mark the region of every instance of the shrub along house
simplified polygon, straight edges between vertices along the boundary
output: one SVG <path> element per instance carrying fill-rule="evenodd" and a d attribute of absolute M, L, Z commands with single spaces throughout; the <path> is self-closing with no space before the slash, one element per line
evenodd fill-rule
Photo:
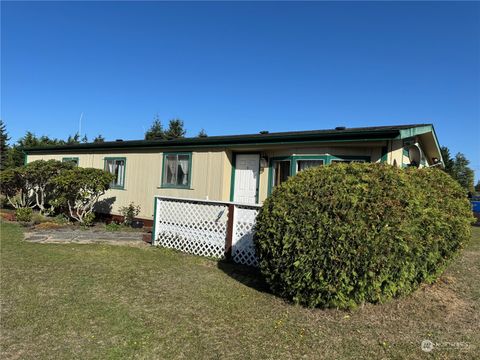
<path fill-rule="evenodd" d="M 153 199 L 155 195 L 207 200 L 230 201 L 252 204 L 261 203 L 275 187 L 291 176 L 309 167 L 325 165 L 337 162 L 381 162 L 400 167 L 443 165 L 439 144 L 432 124 L 348 128 L 340 127 L 330 130 L 322 130 L 189 138 L 166 140 L 119 141 L 33 148 L 26 150 L 26 162 L 52 159 L 75 162 L 78 166 L 100 168 L 115 174 L 116 178 L 103 198 L 106 206 L 99 206 L 98 211 L 118 215 L 118 209 L 132 202 L 141 206 L 140 218 L 151 220 L 154 212 Z"/>

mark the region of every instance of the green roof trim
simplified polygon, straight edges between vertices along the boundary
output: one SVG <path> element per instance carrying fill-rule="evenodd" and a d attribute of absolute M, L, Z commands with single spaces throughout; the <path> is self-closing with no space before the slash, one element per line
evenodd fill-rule
<path fill-rule="evenodd" d="M 416 124 L 412 125 L 382 126 L 372 127 L 354 128 L 285 132 L 261 134 L 234 135 L 224 136 L 214 136 L 203 138 L 186 138 L 170 140 L 144 140 L 120 141 L 53 146 L 37 147 L 24 150 L 28 153 L 50 153 L 87 152 L 94 151 L 144 150 L 153 148 L 171 150 L 193 148 L 231 147 L 254 146 L 276 144 L 293 144 L 317 142 L 341 142 L 364 141 L 378 141 L 402 138 L 407 134 L 416 133 L 424 133 L 426 128 L 434 129 L 431 124 Z"/>
<path fill-rule="evenodd" d="M 442 156 L 438 139 L 433 125 L 431 124 L 422 124 L 424 125 L 420 125 L 413 127 L 405 129 L 401 129 L 399 139 L 403 139 L 413 137 L 424 134 L 428 133 L 432 133 L 433 139 L 437 148 L 440 158 L 440 160 L 443 164 L 443 160 Z"/>

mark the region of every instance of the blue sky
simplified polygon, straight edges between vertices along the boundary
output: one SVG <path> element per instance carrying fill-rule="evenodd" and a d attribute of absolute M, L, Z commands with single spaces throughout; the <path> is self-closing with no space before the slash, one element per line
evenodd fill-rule
<path fill-rule="evenodd" d="M 28 130 L 62 139 L 77 131 L 80 114 L 84 113 L 82 131 L 91 137 L 100 133 L 109 139 L 140 139 L 157 112 L 165 124 L 172 117 L 183 118 L 189 135 L 195 136 L 202 127 L 211 135 L 255 133 L 261 130 L 278 131 L 330 128 L 341 125 L 348 127 L 433 122 L 441 144 L 466 154 L 480 177 L 480 3 L 468 3 L 393 3 L 389 2 L 357 3 L 338 2 L 272 3 L 211 2 L 207 3 L 127 2 L 1 2 L 1 115 L 14 141 Z"/>

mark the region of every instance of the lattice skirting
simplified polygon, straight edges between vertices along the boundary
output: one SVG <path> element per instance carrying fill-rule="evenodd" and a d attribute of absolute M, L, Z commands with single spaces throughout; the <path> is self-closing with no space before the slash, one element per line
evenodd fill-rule
<path fill-rule="evenodd" d="M 235 206 L 234 219 L 234 233 L 232 241 L 232 258 L 235 262 L 246 265 L 258 267 L 258 263 L 256 255 L 253 241 L 255 220 L 257 215 L 258 215 L 259 209 L 245 206 Z"/>
<path fill-rule="evenodd" d="M 233 209 L 232 250 L 232 260 L 238 263 L 253 266 L 258 266 L 253 240 L 255 220 L 259 210 L 259 206 L 240 205 L 236 204 L 211 201 L 204 201 L 185 199 L 156 197 L 155 230 L 155 245 L 176 249 L 180 251 L 196 255 L 217 258 L 224 258 L 227 240 L 227 223 L 229 215 L 229 209 Z"/>
<path fill-rule="evenodd" d="M 158 241 L 158 245 L 169 248 L 196 255 L 217 258 L 223 258 L 225 255 L 225 235 L 217 232 L 208 232 L 200 230 L 183 228 L 173 225 L 167 225 L 163 224 L 159 230 Z"/>

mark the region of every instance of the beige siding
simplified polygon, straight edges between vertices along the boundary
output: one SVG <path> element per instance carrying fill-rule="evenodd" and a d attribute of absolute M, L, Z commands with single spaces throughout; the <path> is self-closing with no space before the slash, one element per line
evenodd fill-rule
<path fill-rule="evenodd" d="M 393 140 L 392 142 L 391 140 L 390 160 L 389 164 L 394 165 L 400 167 L 402 166 L 403 156 L 403 140 Z"/>
<path fill-rule="evenodd" d="M 133 202 L 141 206 L 141 212 L 139 217 L 150 219 L 153 217 L 153 199 L 155 195 L 159 195 L 190 198 L 217 200 L 229 200 L 224 198 L 224 171 L 227 167 L 225 163 L 227 158 L 223 150 L 211 151 L 192 152 L 192 180 L 190 189 L 179 189 L 161 188 L 161 173 L 163 157 L 163 152 L 136 152 L 80 154 L 73 153 L 56 155 L 28 155 L 26 162 L 30 162 L 41 159 L 46 160 L 53 159 L 60 160 L 64 157 L 79 157 L 79 166 L 104 169 L 104 157 L 126 157 L 125 183 L 124 189 L 111 189 L 101 198 L 106 202 L 112 202 L 111 214 L 119 214 L 119 208 Z M 227 178 L 229 187 L 230 171 Z"/>
<path fill-rule="evenodd" d="M 153 219 L 153 200 L 155 195 L 189 198 L 230 201 L 232 165 L 233 154 L 245 152 L 252 153 L 258 153 L 269 158 L 286 156 L 305 155 L 362 156 L 369 156 L 372 162 L 380 162 L 382 147 L 387 146 L 389 150 L 387 162 L 392 165 L 395 159 L 398 166 L 402 166 L 402 140 L 395 140 L 390 142 L 355 143 L 347 144 L 343 143 L 321 144 L 304 147 L 283 145 L 283 146 L 243 149 L 237 149 L 227 150 L 223 148 L 192 152 L 191 189 L 179 189 L 161 188 L 161 177 L 163 154 L 162 150 L 155 150 L 120 152 L 98 152 L 86 154 L 72 153 L 50 155 L 28 155 L 27 161 L 55 159 L 60 160 L 64 157 L 78 157 L 80 167 L 91 167 L 104 169 L 104 157 L 126 157 L 125 185 L 124 189 L 111 189 L 103 197 L 104 204 L 109 202 L 112 204 L 111 213 L 119 215 L 119 208 L 133 202 L 141 206 L 140 218 Z M 259 194 L 259 201 L 263 202 L 268 195 L 269 167 L 260 169 Z M 103 212 L 109 211 L 108 207 L 103 207 Z"/>

